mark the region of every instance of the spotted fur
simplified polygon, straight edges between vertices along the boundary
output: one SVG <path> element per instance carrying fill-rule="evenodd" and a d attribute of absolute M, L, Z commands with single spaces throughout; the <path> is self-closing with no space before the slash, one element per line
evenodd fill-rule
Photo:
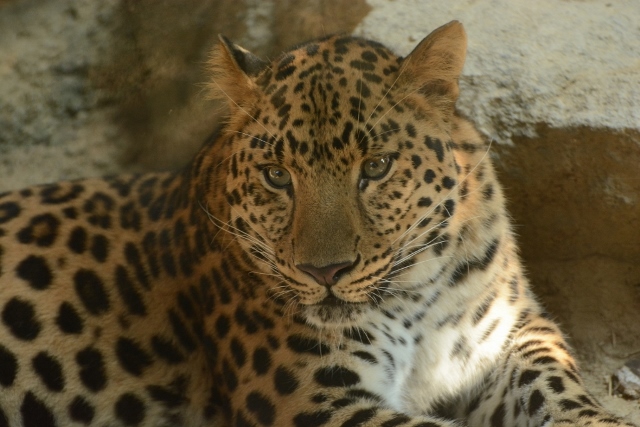
<path fill-rule="evenodd" d="M 563 335 L 536 302 L 519 261 L 502 194 L 481 136 L 454 109 L 466 45 L 463 27 L 456 21 L 434 31 L 406 58 L 399 58 L 379 43 L 336 35 L 304 44 L 267 63 L 223 38 L 212 60 L 213 91 L 230 102 L 230 118 L 184 171 L 50 184 L 0 195 L 0 426 L 380 426 L 630 426 L 604 410 L 585 389 Z"/>

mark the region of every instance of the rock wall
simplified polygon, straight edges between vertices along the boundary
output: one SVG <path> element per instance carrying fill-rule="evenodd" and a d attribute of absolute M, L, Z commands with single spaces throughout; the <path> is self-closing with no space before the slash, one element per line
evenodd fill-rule
<path fill-rule="evenodd" d="M 640 423 L 639 403 L 609 396 L 608 383 L 611 374 L 629 358 L 640 353 L 640 31 L 640 6 L 636 0 L 451 0 L 447 2 L 432 0 L 108 0 L 0 0 L 0 191 L 35 183 L 121 172 L 175 168 L 185 163 L 215 126 L 223 107 L 206 100 L 201 90 L 208 79 L 203 66 L 219 32 L 259 54 L 270 56 L 299 41 L 334 32 L 354 33 L 382 41 L 404 55 L 434 28 L 455 18 L 463 22 L 469 35 L 469 55 L 465 68 L 459 106 L 493 142 L 491 152 L 507 191 L 524 257 L 537 291 L 571 336 L 591 386 L 608 406 Z"/>

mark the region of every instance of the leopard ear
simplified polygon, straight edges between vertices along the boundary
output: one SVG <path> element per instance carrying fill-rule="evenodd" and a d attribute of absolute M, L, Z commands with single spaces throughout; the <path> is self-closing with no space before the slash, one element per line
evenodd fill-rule
<path fill-rule="evenodd" d="M 410 91 L 419 91 L 438 105 L 452 110 L 459 93 L 458 80 L 464 64 L 467 44 L 465 31 L 461 23 L 457 21 L 453 21 L 436 29 L 420 42 L 408 56 L 402 60 L 398 83 Z"/>
<path fill-rule="evenodd" d="M 226 99 L 232 112 L 238 109 L 242 109 L 256 101 L 258 90 L 254 80 L 257 75 L 268 66 L 268 63 L 245 49 L 233 43 L 223 35 L 219 35 L 219 41 L 208 63 L 209 69 L 212 74 L 212 80 L 208 87 L 212 98 L 221 99 Z"/>

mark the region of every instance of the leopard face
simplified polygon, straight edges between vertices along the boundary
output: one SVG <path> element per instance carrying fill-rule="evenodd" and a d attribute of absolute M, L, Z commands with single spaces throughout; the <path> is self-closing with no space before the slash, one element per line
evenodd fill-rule
<path fill-rule="evenodd" d="M 307 321 L 323 326 L 340 325 L 356 321 L 370 310 L 407 288 L 408 266 L 441 255 L 447 246 L 447 237 L 456 203 L 456 177 L 459 171 L 450 146 L 452 106 L 458 87 L 441 76 L 429 74 L 412 66 L 411 57 L 427 54 L 419 48 L 404 61 L 379 44 L 359 39 L 332 37 L 288 53 L 260 71 L 239 70 L 237 57 L 246 58 L 247 53 L 227 42 L 227 54 L 235 59 L 233 71 L 247 88 L 239 99 L 249 98 L 252 103 L 233 102 L 244 114 L 244 120 L 230 124 L 226 135 L 227 171 L 225 186 L 232 220 L 227 229 L 235 234 L 262 273 L 276 275 L 282 283 L 272 289 L 273 295 L 301 312 Z M 426 96 L 422 90 L 425 85 L 441 87 L 440 96 Z M 462 67 L 462 60 L 454 52 L 449 59 L 453 67 Z M 421 268 L 422 276 L 434 274 L 438 266 L 434 264 L 432 270 Z"/>

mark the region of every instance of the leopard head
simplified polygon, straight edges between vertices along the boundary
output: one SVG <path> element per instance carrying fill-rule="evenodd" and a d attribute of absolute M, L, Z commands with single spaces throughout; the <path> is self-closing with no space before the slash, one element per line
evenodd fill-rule
<path fill-rule="evenodd" d="M 310 323 L 324 326 L 349 324 L 372 308 L 401 293 L 409 273 L 423 281 L 439 269 L 437 259 L 446 246 L 444 235 L 455 211 L 457 166 L 450 145 L 454 105 L 458 95 L 458 78 L 465 60 L 466 38 L 462 25 L 454 21 L 432 32 L 405 59 L 397 56 L 380 44 L 355 37 L 335 36 L 313 41 L 281 55 L 272 62 L 264 61 L 222 37 L 211 61 L 214 93 L 228 100 L 230 115 L 221 137 L 226 150 L 224 187 L 230 214 L 224 223 L 263 272 L 273 276 L 272 291 L 280 299 L 297 307 Z"/>

